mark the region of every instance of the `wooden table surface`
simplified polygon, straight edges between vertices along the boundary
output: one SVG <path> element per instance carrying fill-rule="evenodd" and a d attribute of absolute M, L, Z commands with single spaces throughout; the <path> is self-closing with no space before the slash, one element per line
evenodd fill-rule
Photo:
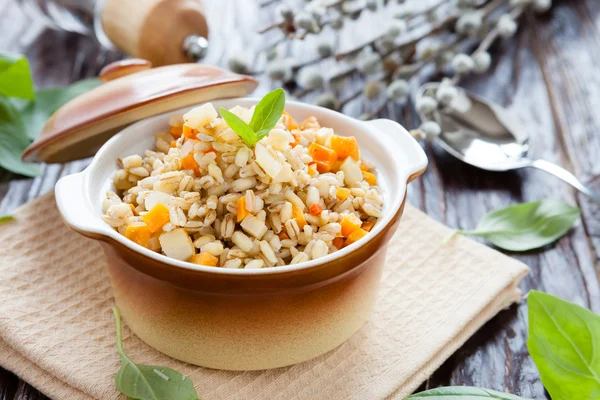
<path fill-rule="evenodd" d="M 514 39 L 498 44 L 493 48 L 494 66 L 488 74 L 471 79 L 465 86 L 506 106 L 521 119 L 531 135 L 531 155 L 563 165 L 600 192 L 600 3 L 596 0 L 556 0 L 553 12 L 543 17 L 527 16 L 518 35 Z M 486 172 L 463 164 L 445 154 L 436 146 L 429 144 L 425 146 L 431 163 L 428 172 L 411 187 L 408 201 L 436 219 L 456 228 L 472 228 L 483 215 L 492 209 L 520 202 L 549 198 L 563 199 L 582 208 L 583 220 L 571 233 L 543 251 L 514 255 L 531 267 L 531 273 L 522 283 L 522 290 L 539 289 L 586 306 L 600 314 L 600 208 L 557 179 L 539 171 L 529 170 L 507 173 Z M 527 310 L 524 303 L 504 311 L 487 324 L 444 364 L 423 386 L 428 388 L 444 385 L 472 385 L 504 391 L 535 399 L 547 399 L 536 368 L 526 350 L 527 328 Z M 29 58 L 37 87 L 45 87 L 67 83 L 97 74 L 103 65 L 120 57 L 118 53 L 102 50 L 93 40 L 78 35 L 44 29 L 41 24 L 24 15 L 14 0 L 0 0 L 0 50 L 24 53 Z M 63 165 L 50 165 L 43 168 L 43 175 L 35 179 L 27 179 L 0 170 L 0 215 L 50 190 L 60 177 L 83 169 L 89 162 L 85 160 Z M 45 399 L 43 395 L 11 373 L 0 368 L 0 399 Z M 228 45 L 212 53 L 211 61 L 222 61 L 226 49 L 241 50 L 245 39 L 243 33 L 256 28 L 239 14 L 221 29 L 234 33 L 227 37 Z M 419 123 L 412 111 L 391 105 L 382 114 L 413 128 Z M 228 0 L 223 8 L 230 13 L 237 7 L 250 7 L 253 0 Z M 357 116 L 365 108 L 361 100 L 345 110 Z M 252 7 L 250 16 L 257 15 L 256 7 Z"/>

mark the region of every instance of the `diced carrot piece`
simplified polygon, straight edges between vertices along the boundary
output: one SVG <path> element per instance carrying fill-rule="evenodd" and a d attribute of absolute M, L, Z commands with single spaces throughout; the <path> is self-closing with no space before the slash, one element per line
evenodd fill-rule
<path fill-rule="evenodd" d="M 332 241 L 332 243 L 338 250 L 342 248 L 344 244 L 344 238 L 342 237 L 335 237 Z"/>
<path fill-rule="evenodd" d="M 309 213 L 314 216 L 319 216 L 323 210 L 323 207 L 318 203 L 313 203 L 309 208 Z"/>
<path fill-rule="evenodd" d="M 303 228 L 307 223 L 304 214 L 301 209 L 297 207 L 294 205 L 292 208 L 292 218 L 296 219 L 296 221 L 300 229 L 304 229 Z"/>
<path fill-rule="evenodd" d="M 310 155 L 316 163 L 317 169 L 320 173 L 324 173 L 329 172 L 334 164 L 337 160 L 337 154 L 333 150 L 326 147 L 313 142 L 309 147 L 308 151 Z"/>
<path fill-rule="evenodd" d="M 310 163 L 308 167 L 308 174 L 311 176 L 313 176 L 318 173 L 317 168 L 317 164 L 313 162 L 314 163 Z"/>
<path fill-rule="evenodd" d="M 377 180 L 376 176 L 372 173 L 363 171 L 363 176 L 366 182 L 370 184 L 368 185 L 374 186 L 377 184 Z"/>
<path fill-rule="evenodd" d="M 249 213 L 249 212 L 246 207 L 246 205 L 245 196 L 241 196 L 237 202 L 237 221 L 238 223 L 242 221 Z"/>
<path fill-rule="evenodd" d="M 290 143 L 293 148 L 299 144 L 300 144 L 301 137 L 301 133 L 300 132 L 296 130 L 297 131 L 292 132 L 292 136 L 294 137 L 294 141 Z"/>
<path fill-rule="evenodd" d="M 344 200 L 348 198 L 351 194 L 351 190 L 347 188 L 338 188 L 340 187 L 336 188 L 336 197 L 341 200 Z"/>
<path fill-rule="evenodd" d="M 376 219 L 370 219 L 364 222 L 363 223 L 361 227 L 362 229 L 368 232 L 370 232 L 376 222 Z"/>
<path fill-rule="evenodd" d="M 354 230 L 348 237 L 345 242 L 345 246 L 347 246 L 359 240 L 368 234 L 368 232 L 360 228 Z"/>
<path fill-rule="evenodd" d="M 217 266 L 220 259 L 216 257 L 209 253 L 205 252 L 202 252 L 198 254 L 194 254 L 189 261 L 195 264 L 207 266 Z"/>
<path fill-rule="evenodd" d="M 362 171 L 364 171 L 368 172 L 370 169 L 369 167 L 363 164 L 359 164 L 361 165 L 359 166 Z"/>
<path fill-rule="evenodd" d="M 152 233 L 147 225 L 130 225 L 126 227 L 125 235 L 127 238 L 140 245 L 145 247 L 149 247 L 149 241 Z"/>
<path fill-rule="evenodd" d="M 339 171 L 342 164 L 342 161 L 338 159 L 333 164 L 330 170 L 330 172 L 338 173 L 337 172 Z"/>
<path fill-rule="evenodd" d="M 329 147 L 334 151 L 335 151 L 339 159 L 343 160 L 348 157 L 351 157 L 358 161 L 360 159 L 359 150 L 358 144 L 355 137 L 343 137 L 334 135 L 329 138 Z"/>
<path fill-rule="evenodd" d="M 169 209 L 161 203 L 157 203 L 149 212 L 142 217 L 143 221 L 147 224 L 148 227 L 151 232 L 156 232 L 161 229 L 164 224 L 170 221 Z"/>
<path fill-rule="evenodd" d="M 199 166 L 195 159 L 193 155 L 193 153 L 190 153 L 184 157 L 180 160 L 181 166 L 184 170 L 194 170 L 197 176 L 201 173 L 200 172 Z"/>
<path fill-rule="evenodd" d="M 286 128 L 290 131 L 294 130 L 299 128 L 299 126 L 289 113 L 287 113 L 284 109 L 283 114 L 283 118 Z"/>
<path fill-rule="evenodd" d="M 176 140 L 174 140 L 170 142 L 170 147 L 173 148 L 177 147 L 177 143 Z"/>
<path fill-rule="evenodd" d="M 289 239 L 289 236 L 283 231 L 281 231 L 278 235 L 278 236 L 280 240 L 284 240 Z"/>
<path fill-rule="evenodd" d="M 354 214 L 347 214 L 342 218 L 341 223 L 341 229 L 343 237 L 347 238 L 351 235 L 353 231 L 360 228 L 363 222 Z"/>
<path fill-rule="evenodd" d="M 196 136 L 198 132 L 198 130 L 192 128 L 187 125 L 183 125 L 182 131 L 184 136 L 184 137 L 192 139 L 196 138 Z"/>
<path fill-rule="evenodd" d="M 180 126 L 172 126 L 170 129 L 169 133 L 174 137 L 177 138 L 179 138 L 183 132 L 183 128 Z"/>

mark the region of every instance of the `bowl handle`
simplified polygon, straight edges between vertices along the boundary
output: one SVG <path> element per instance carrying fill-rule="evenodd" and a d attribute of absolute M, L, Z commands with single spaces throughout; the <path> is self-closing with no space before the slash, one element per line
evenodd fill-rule
<path fill-rule="evenodd" d="M 98 219 L 93 216 L 90 211 L 91 208 L 85 195 L 85 184 L 84 186 L 85 171 L 78 173 L 66 176 L 60 179 L 55 186 L 55 193 L 56 203 L 62 218 L 66 225 L 72 229 L 85 236 L 96 239 L 100 239 L 106 236 L 106 229 L 98 223 Z"/>
<path fill-rule="evenodd" d="M 378 119 L 364 122 L 370 127 L 407 150 L 406 154 L 408 159 L 407 160 L 411 167 L 408 172 L 407 182 L 410 182 L 424 173 L 428 164 L 428 159 L 423 149 L 410 133 L 401 125 L 394 121 L 387 119 Z"/>

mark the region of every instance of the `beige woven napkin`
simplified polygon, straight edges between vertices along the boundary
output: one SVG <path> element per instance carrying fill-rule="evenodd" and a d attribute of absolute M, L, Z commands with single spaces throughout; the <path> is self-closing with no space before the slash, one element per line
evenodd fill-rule
<path fill-rule="evenodd" d="M 443 247 L 440 243 L 450 230 L 408 205 L 398 231 L 391 243 L 379 297 L 373 317 L 361 330 L 342 346 L 314 360 L 289 367 L 257 372 L 231 372 L 205 369 L 176 361 L 150 348 L 125 328 L 125 351 L 138 363 L 170 366 L 191 377 L 201 399 L 368 399 L 402 398 L 412 392 L 478 329 L 498 312 L 519 299 L 518 282 L 528 271 L 526 266 L 487 247 L 462 237 Z M 115 349 L 115 336 L 111 308 L 113 301 L 101 248 L 98 244 L 71 231 L 61 221 L 52 195 L 47 195 L 20 208 L 16 213 L 16 221 L 0 226 L 0 363 L 54 399 L 119 399 L 112 380 L 120 364 Z"/>

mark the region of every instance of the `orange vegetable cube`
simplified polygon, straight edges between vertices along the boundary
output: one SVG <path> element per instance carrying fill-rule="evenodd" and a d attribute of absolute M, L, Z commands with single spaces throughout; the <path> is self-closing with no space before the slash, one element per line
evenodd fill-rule
<path fill-rule="evenodd" d="M 318 172 L 317 170 L 317 166 L 315 162 L 313 162 L 309 164 L 308 169 L 308 173 L 310 176 L 314 176 Z"/>
<path fill-rule="evenodd" d="M 363 171 L 363 176 L 366 182 L 370 184 L 368 185 L 374 186 L 377 184 L 377 180 L 376 176 L 372 173 Z"/>
<path fill-rule="evenodd" d="M 332 166 L 330 172 L 336 173 L 339 171 L 342 164 L 342 161 L 338 159 L 338 160 L 335 161 Z"/>
<path fill-rule="evenodd" d="M 317 170 L 321 173 L 329 172 L 337 159 L 337 154 L 333 150 L 321 145 L 316 143 L 312 143 L 309 147 L 308 152 L 309 154 L 317 164 Z"/>
<path fill-rule="evenodd" d="M 127 238 L 140 245 L 145 247 L 149 247 L 149 241 L 152 233 L 147 225 L 130 225 L 126 227 L 125 235 Z"/>
<path fill-rule="evenodd" d="M 330 172 L 332 167 L 332 164 L 327 163 L 319 161 L 317 161 L 316 164 L 317 171 L 320 173 L 323 173 Z"/>
<path fill-rule="evenodd" d="M 360 228 L 354 230 L 348 237 L 345 242 L 345 246 L 347 246 L 359 240 L 368 234 L 368 232 Z"/>
<path fill-rule="evenodd" d="M 241 196 L 237 202 L 237 221 L 238 223 L 242 221 L 249 213 L 249 212 L 246 207 L 246 205 L 245 196 Z"/>
<path fill-rule="evenodd" d="M 142 217 L 143 221 L 145 222 L 151 232 L 156 232 L 160 230 L 164 224 L 170 221 L 169 209 L 161 203 L 157 203 L 149 212 Z"/>
<path fill-rule="evenodd" d="M 343 237 L 348 238 L 356 229 L 360 229 L 362 222 L 359 217 L 354 214 L 346 214 L 341 221 L 341 229 Z"/>
<path fill-rule="evenodd" d="M 309 208 L 309 213 L 314 216 L 319 216 L 323 210 L 323 207 L 318 203 L 313 203 Z"/>
<path fill-rule="evenodd" d="M 294 141 L 290 143 L 292 147 L 293 147 L 297 146 L 300 142 L 301 136 L 300 132 L 296 131 L 292 132 L 292 134 L 294 138 Z"/>
<path fill-rule="evenodd" d="M 368 232 L 370 232 L 376 222 L 376 219 L 370 219 L 364 222 L 363 223 L 361 227 L 362 229 Z"/>
<path fill-rule="evenodd" d="M 342 248 L 344 245 L 344 238 L 342 237 L 335 237 L 332 242 L 332 243 L 338 250 Z"/>
<path fill-rule="evenodd" d="M 355 137 L 343 137 L 334 135 L 329 138 L 329 147 L 337 154 L 339 159 L 343 160 L 348 157 L 351 157 L 358 161 L 360 160 L 359 149 L 358 144 Z"/>
<path fill-rule="evenodd" d="M 370 169 L 369 167 L 363 164 L 359 164 L 361 165 L 359 166 L 361 170 L 362 171 L 366 171 L 367 173 Z"/>
<path fill-rule="evenodd" d="M 183 125 L 182 131 L 184 136 L 184 137 L 192 139 L 196 138 L 197 133 L 198 135 L 198 130 L 192 128 L 187 125 Z"/>
<path fill-rule="evenodd" d="M 347 188 L 342 188 L 338 187 L 337 189 L 336 187 L 336 197 L 342 201 L 347 199 L 351 194 L 351 190 Z"/>
<path fill-rule="evenodd" d="M 304 214 L 301 209 L 297 207 L 294 205 L 292 208 L 292 216 L 296 221 L 300 229 L 304 229 L 303 228 L 307 223 Z"/>
<path fill-rule="evenodd" d="M 174 137 L 177 138 L 179 138 L 183 132 L 183 128 L 180 126 L 172 126 L 170 129 L 169 133 Z"/>
<path fill-rule="evenodd" d="M 170 142 L 170 147 L 173 148 L 177 147 L 177 143 L 176 140 L 174 140 Z"/>
<path fill-rule="evenodd" d="M 195 264 L 207 266 L 217 266 L 220 259 L 206 252 L 202 252 L 198 254 L 194 254 L 189 261 Z"/>
<path fill-rule="evenodd" d="M 200 172 L 199 166 L 195 159 L 193 155 L 193 153 L 189 153 L 189 154 L 182 158 L 180 162 L 183 169 L 188 170 L 194 170 L 194 172 L 199 176 Z"/>
<path fill-rule="evenodd" d="M 284 110 L 283 113 L 283 120 L 287 129 L 290 131 L 294 130 L 299 128 L 299 126 L 296 122 L 291 116 L 291 115 Z"/>

